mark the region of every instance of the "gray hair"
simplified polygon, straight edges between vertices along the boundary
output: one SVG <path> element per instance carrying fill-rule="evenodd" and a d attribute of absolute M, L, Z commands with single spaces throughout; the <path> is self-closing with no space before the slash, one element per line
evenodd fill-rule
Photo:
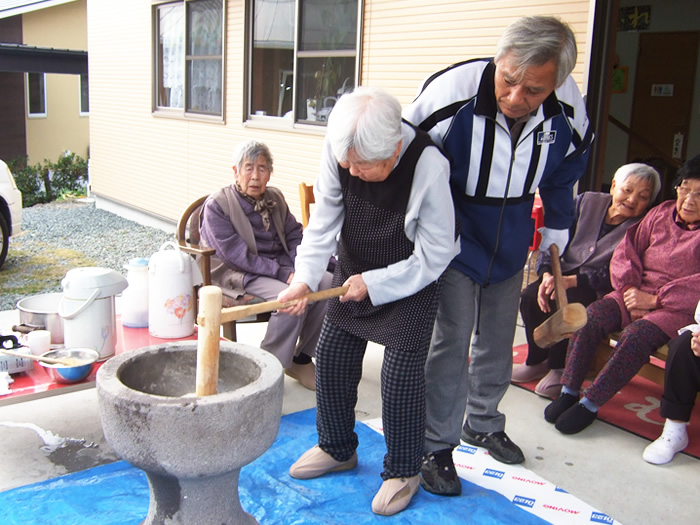
<path fill-rule="evenodd" d="M 392 157 L 401 138 L 401 105 L 397 99 L 381 89 L 369 87 L 358 87 L 354 91 L 339 98 L 328 119 L 327 136 L 334 155 L 339 162 L 345 162 L 351 148 L 361 160 L 374 162 L 388 159 Z"/>
<path fill-rule="evenodd" d="M 577 46 L 573 32 L 569 26 L 555 17 L 543 16 L 530 16 L 521 18 L 510 24 L 499 39 L 495 61 L 497 62 L 507 55 L 512 59 L 518 76 L 522 75 L 527 68 L 533 66 L 540 66 L 552 60 L 557 64 L 556 87 L 561 86 L 572 71 L 575 66 L 577 57 Z"/>
<path fill-rule="evenodd" d="M 619 184 L 623 184 L 628 178 L 633 177 L 643 181 L 650 182 L 652 185 L 652 194 L 650 202 L 654 202 L 660 191 L 661 187 L 661 183 L 660 176 L 657 170 L 647 164 L 639 163 L 630 163 L 622 166 L 615 172 L 613 179 Z"/>
<path fill-rule="evenodd" d="M 270 151 L 266 144 L 255 140 L 249 140 L 238 145 L 235 149 L 233 155 L 233 164 L 240 171 L 244 162 L 248 160 L 253 163 L 257 162 L 258 158 L 262 156 L 267 163 L 269 171 L 273 172 L 273 159 Z"/>

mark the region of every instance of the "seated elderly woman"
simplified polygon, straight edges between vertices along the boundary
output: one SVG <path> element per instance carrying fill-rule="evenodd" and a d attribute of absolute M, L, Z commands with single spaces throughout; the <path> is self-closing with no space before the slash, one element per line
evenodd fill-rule
<path fill-rule="evenodd" d="M 614 175 L 609 194 L 594 192 L 587 192 L 577 196 L 574 221 L 570 229 L 570 242 L 561 257 L 561 266 L 568 302 L 588 305 L 612 291 L 609 273 L 609 264 L 613 251 L 621 241 L 628 228 L 638 222 L 656 198 L 661 186 L 660 177 L 657 171 L 646 164 L 632 163 L 620 167 Z M 521 295 L 520 309 L 528 344 L 528 354 L 525 364 L 513 368 L 511 381 L 516 382 L 528 382 L 541 379 L 534 392 L 546 397 L 556 397 L 561 389 L 561 377 L 564 369 L 568 340 L 563 340 L 548 349 L 539 346 L 534 342 L 533 331 L 553 314 L 554 279 L 552 273 L 551 256 L 543 251 L 538 260 L 537 271 L 540 278 L 525 289 Z"/>
<path fill-rule="evenodd" d="M 684 164 L 679 171 L 676 201 L 670 200 L 655 207 L 637 224 L 631 227 L 612 255 L 610 272 L 613 291 L 587 307 L 588 323 L 570 338 L 561 395 L 545 408 L 544 418 L 564 434 L 578 433 L 594 422 L 599 407 L 610 399 L 637 374 L 654 350 L 668 342 L 680 328 L 692 323 L 695 308 L 700 295 L 700 154 Z M 612 356 L 579 400 L 579 391 L 593 362 L 598 345 L 617 330 L 623 330 Z"/>
<path fill-rule="evenodd" d="M 681 335 L 670 342 L 668 357 L 665 368 L 664 392 L 661 402 L 660 415 L 666 419 L 663 431 L 660 437 L 644 449 L 643 460 L 653 464 L 664 464 L 670 462 L 677 453 L 685 449 L 689 443 L 688 435 L 686 429 L 700 389 L 700 301 L 697 306 L 695 317 L 696 324 L 688 326 L 681 330 Z M 696 194 L 696 199 L 700 202 L 700 194 Z"/>
<path fill-rule="evenodd" d="M 265 144 L 252 140 L 239 145 L 234 152 L 233 162 L 234 183 L 211 194 L 205 202 L 201 218 L 201 243 L 217 251 L 212 260 L 212 283 L 221 287 L 225 296 L 236 298 L 247 292 L 268 300 L 275 300 L 280 292 L 288 287 L 294 275 L 294 265 L 297 249 L 302 239 L 302 226 L 289 211 L 281 190 L 267 186 L 273 169 L 272 155 Z M 309 389 L 315 390 L 315 366 L 312 362 L 326 308 L 326 300 L 309 306 L 304 315 L 295 317 L 275 312 L 271 316 L 265 336 L 260 345 L 279 359 L 287 374 Z M 332 273 L 324 272 L 318 289 L 329 289 L 332 279 Z"/>

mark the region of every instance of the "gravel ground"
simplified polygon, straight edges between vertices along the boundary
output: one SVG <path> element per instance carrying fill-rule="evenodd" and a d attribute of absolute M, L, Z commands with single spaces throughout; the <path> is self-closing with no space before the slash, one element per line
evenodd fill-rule
<path fill-rule="evenodd" d="M 126 275 L 124 265 L 133 257 L 149 257 L 159 249 L 164 241 L 174 241 L 174 236 L 161 230 L 144 226 L 101 209 L 96 209 L 92 199 L 79 199 L 67 202 L 42 204 L 23 209 L 22 234 L 11 238 L 7 260 L 0 272 L 0 310 L 15 309 L 17 301 L 29 295 L 62 291 L 60 281 L 68 269 L 79 266 L 97 266 L 112 269 Z M 37 289 L 26 293 L 30 285 Z"/>

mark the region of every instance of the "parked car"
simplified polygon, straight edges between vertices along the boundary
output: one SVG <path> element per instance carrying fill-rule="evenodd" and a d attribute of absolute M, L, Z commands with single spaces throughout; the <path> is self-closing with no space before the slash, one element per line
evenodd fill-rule
<path fill-rule="evenodd" d="M 7 165 L 4 161 L 0 160 L 0 239 L 1 243 L 0 250 L 0 268 L 4 264 L 8 252 L 10 236 L 17 235 L 21 230 L 22 216 L 22 194 L 18 189 L 13 176 Z"/>

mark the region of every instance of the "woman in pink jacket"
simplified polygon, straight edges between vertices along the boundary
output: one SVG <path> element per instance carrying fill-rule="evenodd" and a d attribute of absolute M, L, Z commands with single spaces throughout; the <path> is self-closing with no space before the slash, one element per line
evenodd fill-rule
<path fill-rule="evenodd" d="M 564 434 L 578 433 L 595 421 L 598 409 L 630 381 L 648 360 L 651 353 L 674 337 L 680 328 L 693 322 L 693 315 L 700 296 L 700 154 L 684 164 L 678 173 L 677 199 L 667 201 L 652 209 L 641 222 L 631 228 L 614 252 L 610 265 L 611 280 L 614 291 L 587 307 L 588 321 L 586 326 L 574 334 L 569 341 L 566 366 L 562 379 L 562 393 L 545 409 L 544 418 Z M 622 329 L 620 338 L 611 358 L 579 400 L 579 391 L 592 365 L 598 345 L 612 333 Z"/>

